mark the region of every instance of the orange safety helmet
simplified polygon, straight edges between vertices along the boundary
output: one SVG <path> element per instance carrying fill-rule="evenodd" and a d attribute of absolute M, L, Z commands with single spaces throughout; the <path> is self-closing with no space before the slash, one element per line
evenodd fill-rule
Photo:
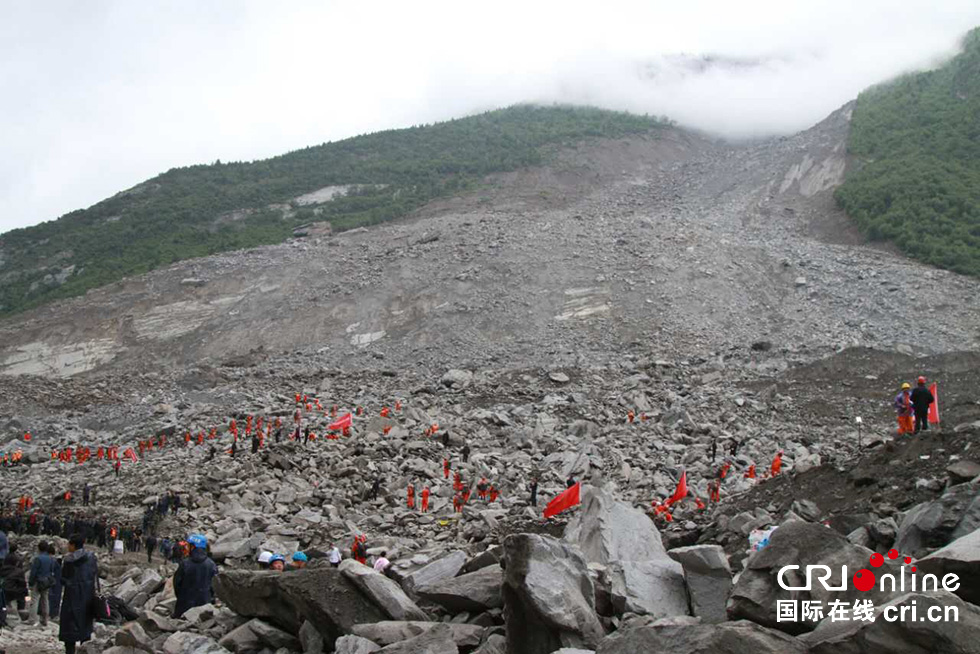
<path fill-rule="evenodd" d="M 917 380 L 917 383 L 920 385 L 925 385 L 926 381 L 926 378 L 923 376 L 919 376 Z"/>

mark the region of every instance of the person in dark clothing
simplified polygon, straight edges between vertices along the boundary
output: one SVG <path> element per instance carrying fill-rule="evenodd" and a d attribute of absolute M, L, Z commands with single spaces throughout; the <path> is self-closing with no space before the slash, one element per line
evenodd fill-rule
<path fill-rule="evenodd" d="M 536 507 L 537 505 L 537 499 L 538 483 L 536 478 L 532 478 L 531 482 L 529 486 L 530 496 L 530 505 Z"/>
<path fill-rule="evenodd" d="M 574 477 L 575 476 L 569 476 L 569 477 L 566 481 L 566 487 L 569 488 L 573 487 L 577 482 Z"/>
<path fill-rule="evenodd" d="M 260 443 L 259 439 L 257 435 L 253 434 L 251 438 L 251 450 L 252 454 L 256 454 L 259 449 Z"/>
<path fill-rule="evenodd" d="M 62 579 L 62 558 L 59 556 L 54 543 L 49 543 L 49 549 L 54 561 L 54 576 L 55 582 L 48 592 L 49 612 L 49 616 L 60 616 L 60 609 L 62 601 L 63 586 Z"/>
<path fill-rule="evenodd" d="M 735 457 L 737 455 L 741 442 L 737 438 L 733 438 L 732 442 L 729 449 L 729 452 L 732 457 Z"/>
<path fill-rule="evenodd" d="M 710 448 L 711 462 L 714 463 L 717 453 L 717 439 L 713 439 L 711 443 Z"/>
<path fill-rule="evenodd" d="M 146 537 L 145 541 L 145 545 L 147 554 L 147 562 L 152 564 L 152 558 L 153 552 L 157 544 L 157 538 L 151 534 Z"/>
<path fill-rule="evenodd" d="M 0 568 L 0 576 L 3 580 L 3 589 L 7 605 L 15 603 L 22 618 L 26 607 L 26 599 L 28 591 L 24 558 L 18 553 L 18 544 L 10 542 L 9 551 Z"/>
<path fill-rule="evenodd" d="M 62 580 L 64 591 L 60 614 L 59 640 L 64 641 L 66 654 L 75 654 L 77 643 L 88 641 L 92 636 L 94 617 L 91 609 L 94 599 L 98 574 L 98 564 L 95 555 L 84 549 L 85 538 L 79 533 L 69 539 L 69 554 L 64 557 L 62 568 Z"/>
<path fill-rule="evenodd" d="M 372 501 L 377 499 L 378 494 L 380 490 L 381 484 L 381 476 L 376 477 L 372 485 L 369 495 Z"/>
<path fill-rule="evenodd" d="M 207 604 L 212 601 L 212 580 L 218 573 L 217 565 L 207 556 L 207 540 L 203 535 L 195 534 L 187 538 L 188 542 L 193 548 L 189 557 L 182 560 L 174 576 L 173 585 L 177 599 L 172 617 L 179 618 L 189 609 Z"/>
<path fill-rule="evenodd" d="M 38 554 L 32 563 L 28 579 L 28 586 L 32 591 L 32 601 L 29 621 L 33 623 L 39 616 L 41 626 L 47 626 L 49 615 L 48 591 L 54 584 L 55 560 L 50 556 L 48 543 L 41 540 L 38 544 Z"/>
<path fill-rule="evenodd" d="M 468 462 L 468 458 L 470 454 L 470 447 L 468 443 L 464 443 L 464 445 L 461 451 L 462 456 L 462 460 L 464 463 Z"/>
<path fill-rule="evenodd" d="M 283 430 L 282 426 L 278 427 L 275 433 L 275 442 L 278 444 L 280 441 L 282 436 Z"/>
<path fill-rule="evenodd" d="M 83 489 L 83 506 L 89 506 L 91 488 L 89 483 L 86 483 Z"/>
<path fill-rule="evenodd" d="M 181 505 L 181 499 L 179 494 L 174 493 L 171 501 L 172 513 L 175 517 L 176 516 Z"/>
<path fill-rule="evenodd" d="M 237 439 L 238 438 L 234 439 L 230 450 L 231 457 L 234 459 L 237 452 Z"/>
<path fill-rule="evenodd" d="M 930 406 L 935 400 L 931 392 L 926 386 L 926 377 L 920 376 L 917 381 L 917 386 L 911 393 L 911 401 L 913 406 L 914 416 L 914 432 L 916 432 L 928 430 L 928 415 Z"/>

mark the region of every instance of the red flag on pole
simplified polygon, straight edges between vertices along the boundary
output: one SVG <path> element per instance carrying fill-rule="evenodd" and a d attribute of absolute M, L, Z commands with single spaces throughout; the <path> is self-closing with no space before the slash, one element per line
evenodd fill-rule
<path fill-rule="evenodd" d="M 578 482 L 551 500 L 547 505 L 543 513 L 544 518 L 550 518 L 580 503 L 580 482 Z"/>
<path fill-rule="evenodd" d="M 929 389 L 935 401 L 929 406 L 928 417 L 928 422 L 932 424 L 937 424 L 940 422 L 939 411 L 939 406 L 937 383 L 934 383 L 930 385 Z"/>
<path fill-rule="evenodd" d="M 343 416 L 335 422 L 329 425 L 327 429 L 334 430 L 341 430 L 350 428 L 352 424 L 352 414 L 349 412 Z"/>
<path fill-rule="evenodd" d="M 663 503 L 668 506 L 682 500 L 688 495 L 688 490 L 686 476 L 686 471 L 684 471 L 681 476 L 674 494 Z"/>

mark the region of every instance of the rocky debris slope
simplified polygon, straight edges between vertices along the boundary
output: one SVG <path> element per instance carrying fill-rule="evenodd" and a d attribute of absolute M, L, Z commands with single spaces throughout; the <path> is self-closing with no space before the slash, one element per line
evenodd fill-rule
<path fill-rule="evenodd" d="M 830 193 L 842 178 L 849 111 L 846 107 L 819 125 L 792 138 L 739 146 L 711 142 L 674 129 L 656 137 L 593 144 L 558 156 L 548 168 L 489 179 L 484 189 L 424 209 L 411 219 L 359 230 L 185 262 L 5 321 L 0 327 L 0 373 L 66 376 L 104 368 L 119 370 L 222 363 L 235 358 L 300 350 L 316 365 L 434 367 L 449 361 L 478 366 L 574 363 L 581 356 L 615 356 L 635 341 L 649 344 L 657 355 L 697 355 L 764 340 L 782 348 L 837 348 L 858 345 L 932 353 L 976 348 L 980 283 L 841 237 L 848 232 L 846 219 L 834 208 Z"/>

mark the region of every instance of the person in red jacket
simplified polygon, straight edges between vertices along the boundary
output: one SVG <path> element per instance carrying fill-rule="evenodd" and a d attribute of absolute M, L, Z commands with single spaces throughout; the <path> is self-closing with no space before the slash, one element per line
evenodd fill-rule
<path fill-rule="evenodd" d="M 407 505 L 409 509 L 415 509 L 415 492 L 414 485 L 410 483 L 407 488 Z"/>
<path fill-rule="evenodd" d="M 782 465 L 782 460 L 783 452 L 784 451 L 780 450 L 775 457 L 772 462 L 770 471 L 772 478 L 776 476 L 780 473 Z"/>
<path fill-rule="evenodd" d="M 428 512 L 430 492 L 429 488 L 425 487 L 422 492 L 421 497 L 421 510 L 423 513 Z"/>

